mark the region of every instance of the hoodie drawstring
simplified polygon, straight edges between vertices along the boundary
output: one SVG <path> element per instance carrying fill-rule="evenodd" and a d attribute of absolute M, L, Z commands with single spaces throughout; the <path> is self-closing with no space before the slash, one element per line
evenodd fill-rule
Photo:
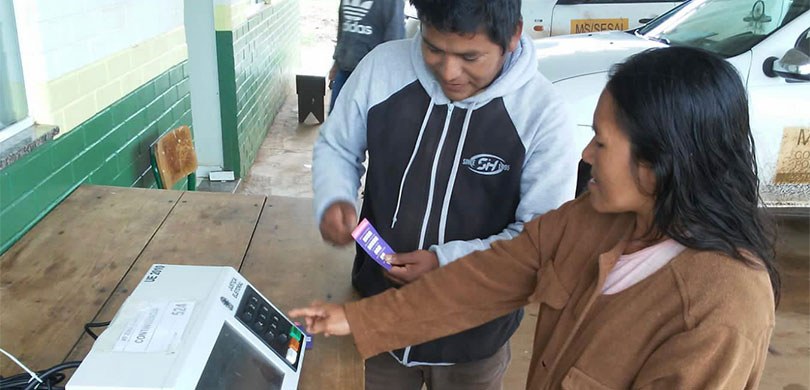
<path fill-rule="evenodd" d="M 411 156 L 403 174 L 399 188 L 397 202 L 395 210 L 392 219 L 391 229 L 394 228 L 397 221 L 398 212 L 400 208 L 403 190 L 405 182 L 412 164 L 414 160 L 422 140 L 425 129 L 434 105 L 434 100 L 432 96 L 424 118 Z"/>
<path fill-rule="evenodd" d="M 418 249 L 425 249 L 424 246 L 426 231 L 431 212 L 434 194 L 437 173 L 439 161 L 443 147 L 448 131 L 454 107 L 454 103 L 450 103 L 448 106 L 446 117 L 442 133 L 434 157 L 432 167 L 427 204 L 422 224 Z"/>
<path fill-rule="evenodd" d="M 476 108 L 476 104 L 474 103 L 467 111 L 463 125 L 459 141 L 457 145 L 456 151 L 449 181 L 443 200 L 442 208 L 440 216 L 439 232 L 438 245 L 443 245 L 445 242 L 445 236 L 447 217 L 451 195 L 453 191 L 461 158 L 461 156 L 466 139 L 472 113 Z"/>

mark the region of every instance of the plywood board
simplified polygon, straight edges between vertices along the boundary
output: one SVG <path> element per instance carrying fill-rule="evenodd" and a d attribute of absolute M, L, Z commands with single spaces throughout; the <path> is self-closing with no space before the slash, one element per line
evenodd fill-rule
<path fill-rule="evenodd" d="M 163 188 L 172 188 L 177 182 L 190 174 L 195 172 L 197 168 L 197 159 L 190 128 L 187 126 L 183 125 L 160 137 L 154 146 L 155 150 L 155 158 L 163 185 Z"/>

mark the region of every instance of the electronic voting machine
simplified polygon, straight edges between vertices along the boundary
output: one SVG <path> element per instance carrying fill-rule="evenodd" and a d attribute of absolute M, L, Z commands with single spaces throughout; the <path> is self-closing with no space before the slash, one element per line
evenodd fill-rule
<path fill-rule="evenodd" d="M 140 283 L 127 299 L 107 328 L 96 340 L 91 350 L 66 386 L 67 390 L 138 389 L 279 389 L 288 390 L 297 388 L 306 342 L 303 332 L 231 267 L 189 266 L 156 264 L 152 266 Z"/>

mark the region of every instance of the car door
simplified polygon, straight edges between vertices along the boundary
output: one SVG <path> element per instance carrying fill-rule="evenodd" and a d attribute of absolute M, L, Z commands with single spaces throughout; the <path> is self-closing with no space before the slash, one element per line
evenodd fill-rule
<path fill-rule="evenodd" d="M 681 1 L 638 0 L 558 0 L 553 8 L 550 35 L 559 35 L 616 30 L 626 30 L 638 27 L 678 5 Z"/>
<path fill-rule="evenodd" d="M 756 144 L 760 170 L 759 174 L 762 185 L 762 197 L 766 203 L 779 206 L 808 207 L 810 200 L 810 110 L 810 81 L 799 80 L 768 76 L 765 71 L 771 57 L 781 58 L 790 48 L 796 48 L 810 56 L 810 12 L 806 12 L 789 25 L 773 34 L 752 49 L 751 71 L 748 77 L 747 87 L 749 92 L 750 121 Z"/>
<path fill-rule="evenodd" d="M 521 11 L 523 19 L 523 33 L 533 39 L 548 37 L 551 31 L 551 26 L 552 12 L 555 6 L 556 0 L 522 0 Z"/>

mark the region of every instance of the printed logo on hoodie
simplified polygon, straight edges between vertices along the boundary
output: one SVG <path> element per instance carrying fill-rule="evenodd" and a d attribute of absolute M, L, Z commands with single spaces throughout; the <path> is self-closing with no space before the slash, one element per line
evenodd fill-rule
<path fill-rule="evenodd" d="M 373 32 L 372 26 L 359 24 L 359 22 L 363 20 L 373 5 L 373 1 L 353 0 L 343 0 L 343 10 L 342 8 L 344 22 L 342 26 L 342 31 L 367 35 L 371 35 Z"/>
<path fill-rule="evenodd" d="M 463 159 L 462 165 L 467 166 L 470 171 L 482 175 L 496 175 L 502 172 L 510 170 L 510 165 L 506 164 L 505 160 L 497 156 L 490 154 L 479 154 L 467 159 Z"/>

